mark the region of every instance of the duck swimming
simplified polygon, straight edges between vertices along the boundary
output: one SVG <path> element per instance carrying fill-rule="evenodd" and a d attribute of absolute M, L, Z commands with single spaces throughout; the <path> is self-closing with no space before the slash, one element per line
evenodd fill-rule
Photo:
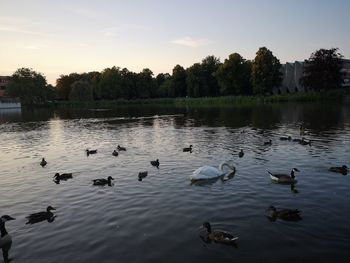
<path fill-rule="evenodd" d="M 297 209 L 283 209 L 277 210 L 274 206 L 270 206 L 267 211 L 270 213 L 269 216 L 268 216 L 271 221 L 275 221 L 278 218 L 287 221 L 298 221 L 302 219 L 300 215 L 301 211 Z"/>
<path fill-rule="evenodd" d="M 97 150 L 92 150 L 86 149 L 86 153 L 89 157 L 90 154 L 96 154 L 97 152 Z"/>
<path fill-rule="evenodd" d="M 291 171 L 290 175 L 286 174 L 274 174 L 268 171 L 267 172 L 269 173 L 271 180 L 272 180 L 278 183 L 285 184 L 289 184 L 296 183 L 297 181 L 295 178 L 295 172 L 299 172 L 300 171 L 296 168 L 293 168 Z"/>
<path fill-rule="evenodd" d="M 311 147 L 311 140 L 307 141 L 306 141 L 303 137 L 299 143 L 302 145 L 310 145 Z"/>
<path fill-rule="evenodd" d="M 72 175 L 72 173 L 65 173 L 61 174 L 57 173 L 54 175 L 54 179 L 57 180 L 67 180 L 73 178 Z"/>
<path fill-rule="evenodd" d="M 118 156 L 119 155 L 117 151 L 115 149 L 112 154 L 114 156 Z"/>
<path fill-rule="evenodd" d="M 142 171 L 144 172 L 139 172 L 138 176 L 138 180 L 141 181 L 142 181 L 142 178 L 143 180 L 146 176 L 147 178 L 148 172 L 146 171 Z"/>
<path fill-rule="evenodd" d="M 240 159 L 241 158 L 245 155 L 244 154 L 243 149 L 241 149 L 238 155 Z"/>
<path fill-rule="evenodd" d="M 8 257 L 8 253 L 12 245 L 12 237 L 8 233 L 5 227 L 5 223 L 8 221 L 14 220 L 16 219 L 8 215 L 2 215 L 0 219 L 0 231 L 1 235 L 0 240 L 0 248 L 2 249 L 3 253 L 4 262 L 10 262 Z"/>
<path fill-rule="evenodd" d="M 151 165 L 156 167 L 159 168 L 160 162 L 159 164 L 159 159 L 154 160 L 156 161 L 150 161 Z"/>
<path fill-rule="evenodd" d="M 236 172 L 236 168 L 225 162 L 223 162 L 218 166 L 220 167 L 216 168 L 211 166 L 203 166 L 195 170 L 191 176 L 190 174 L 190 178 L 192 181 L 203 180 L 208 180 L 228 174 L 232 175 Z M 229 169 L 226 171 L 224 171 L 224 167 L 226 167 Z"/>
<path fill-rule="evenodd" d="M 46 212 L 42 212 L 34 213 L 26 217 L 28 221 L 26 224 L 34 224 L 43 221 L 48 220 L 46 221 L 51 222 L 53 221 L 55 216 L 54 215 L 51 211 L 56 209 L 51 206 L 48 206 L 46 210 Z"/>
<path fill-rule="evenodd" d="M 209 241 L 213 241 L 217 243 L 228 244 L 232 244 L 238 239 L 237 235 L 236 237 L 229 233 L 224 231 L 218 230 L 212 230 L 209 222 L 204 222 L 203 225 L 204 229 L 205 227 L 207 231 L 207 238 Z"/>
<path fill-rule="evenodd" d="M 346 175 L 347 174 L 349 170 L 347 166 L 345 165 L 340 166 L 342 167 L 330 167 L 329 170 L 333 172 L 342 173 L 344 175 Z"/>
<path fill-rule="evenodd" d="M 117 147 L 118 151 L 126 151 L 126 148 L 125 147 L 121 147 L 119 144 Z"/>
<path fill-rule="evenodd" d="M 192 145 L 191 145 L 188 147 L 183 148 L 183 152 L 190 152 L 191 154 L 192 150 Z"/>
<path fill-rule="evenodd" d="M 111 177 L 113 176 L 108 176 L 108 178 L 106 179 L 95 179 L 91 181 L 93 181 L 93 185 L 103 186 L 108 185 L 108 186 L 112 186 L 111 181 L 112 180 L 113 180 L 115 179 Z"/>
<path fill-rule="evenodd" d="M 270 145 L 272 145 L 272 140 L 270 139 L 269 141 L 265 142 L 264 143 L 265 146 Z"/>
<path fill-rule="evenodd" d="M 42 161 L 40 163 L 41 166 L 43 167 L 47 165 L 47 160 L 46 162 L 45 158 L 42 158 Z"/>

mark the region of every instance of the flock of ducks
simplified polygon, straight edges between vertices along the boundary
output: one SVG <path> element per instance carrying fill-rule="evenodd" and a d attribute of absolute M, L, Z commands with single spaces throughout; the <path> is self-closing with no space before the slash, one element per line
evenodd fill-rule
<path fill-rule="evenodd" d="M 236 168 L 227 163 L 224 162 L 217 168 L 209 166 L 203 166 L 194 171 L 190 178 L 192 181 L 203 180 L 208 180 L 212 178 L 227 175 L 232 176 L 236 173 Z M 206 231 L 205 242 L 212 242 L 233 245 L 235 245 L 238 237 L 224 231 L 218 230 L 213 230 L 209 222 L 204 222 L 202 226 Z M 273 206 L 271 206 L 266 210 L 269 212 L 268 217 L 272 222 L 278 219 L 289 221 L 297 221 L 301 220 L 300 210 L 296 209 L 281 209 L 279 210 Z M 5 262 L 9 262 L 8 256 L 8 252 L 11 247 L 12 239 L 5 227 L 5 223 L 16 219 L 8 215 L 3 215 L 0 219 L 0 230 L 1 234 L 0 243 L 0 247 L 3 251 L 3 255 Z M 52 222 L 56 216 L 52 212 L 55 208 L 49 205 L 45 211 L 35 213 L 28 215 L 26 224 L 33 224 L 44 221 Z M 300 172 L 297 168 L 293 168 L 289 174 L 274 173 L 267 171 L 272 181 L 282 184 L 289 184 L 294 185 L 297 181 L 295 178 L 295 173 Z M 112 186 L 113 177 L 109 176 L 108 178 L 101 178 L 92 180 L 92 184 L 98 186 Z M 54 180 L 57 184 L 62 180 L 67 180 L 73 178 L 72 173 L 65 173 L 61 174 L 57 173 L 54 176 Z M 292 139 L 290 135 L 286 137 L 280 137 L 280 140 L 297 142 L 303 145 L 311 145 L 311 140 L 307 141 L 303 138 L 299 139 Z M 330 171 L 339 173 L 346 175 L 350 169 L 345 165 L 338 167 L 330 167 Z M 112 152 L 112 156 L 118 156 L 120 151 L 126 151 L 126 148 L 118 145 L 116 150 Z M 138 180 L 141 181 L 148 176 L 148 171 L 143 171 L 138 173 Z M 149 162 L 152 166 L 159 168 L 160 164 L 159 159 L 157 159 Z M 188 152 L 192 153 L 193 148 L 192 144 L 188 147 L 183 148 L 183 152 Z M 92 150 L 86 149 L 87 156 L 97 153 L 97 150 Z M 39 164 L 43 167 L 48 164 L 44 157 Z M 238 154 L 238 158 L 242 158 L 244 155 L 243 149 L 241 149 Z M 301 125 L 300 130 L 301 135 L 307 133 Z M 264 143 L 264 145 L 272 145 L 272 139 Z M 224 171 L 224 167 L 228 168 L 228 170 Z"/>

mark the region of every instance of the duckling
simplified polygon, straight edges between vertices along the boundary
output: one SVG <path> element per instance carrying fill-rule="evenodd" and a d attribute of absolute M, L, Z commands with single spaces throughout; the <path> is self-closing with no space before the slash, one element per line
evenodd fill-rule
<path fill-rule="evenodd" d="M 47 160 L 46 162 L 45 158 L 42 158 L 42 161 L 40 163 L 41 166 L 43 167 L 47 165 Z"/>
<path fill-rule="evenodd" d="M 144 172 L 139 172 L 138 176 L 138 180 L 141 181 L 142 181 L 143 178 L 147 177 L 148 173 L 147 171 L 142 171 Z"/>
<path fill-rule="evenodd" d="M 73 178 L 72 175 L 72 173 L 65 173 L 61 174 L 57 173 L 54 175 L 54 179 L 59 181 L 60 180 L 67 180 Z"/>
<path fill-rule="evenodd" d="M 46 220 L 49 222 L 51 222 L 53 221 L 55 216 L 54 215 L 51 211 L 56 209 L 51 206 L 48 206 L 46 212 L 42 212 L 34 213 L 26 217 L 28 221 L 26 224 L 33 224 Z"/>
<path fill-rule="evenodd" d="M 238 155 L 240 159 L 241 158 L 245 155 L 244 154 L 243 149 L 241 149 Z"/>
<path fill-rule="evenodd" d="M 217 243 L 228 244 L 233 244 L 238 238 L 239 237 L 235 237 L 231 234 L 223 231 L 217 230 L 212 230 L 209 222 L 204 222 L 203 225 L 204 229 L 205 227 L 207 231 L 207 236 L 208 240 L 213 241 Z"/>
<path fill-rule="evenodd" d="M 159 159 L 154 160 L 156 161 L 150 161 L 151 165 L 156 167 L 159 168 L 160 162 L 159 164 Z"/>
<path fill-rule="evenodd" d="M 286 137 L 284 136 L 279 138 L 281 139 L 279 140 L 287 141 L 285 140 L 291 141 L 292 137 L 291 139 L 291 136 Z"/>
<path fill-rule="evenodd" d="M 0 240 L 0 248 L 2 249 L 3 253 L 4 262 L 10 262 L 9 258 L 8 257 L 8 253 L 12 245 L 12 237 L 8 233 L 5 227 L 5 223 L 8 221 L 14 220 L 16 219 L 8 215 L 2 215 L 0 219 L 0 231 L 1 235 Z"/>
<path fill-rule="evenodd" d="M 344 175 L 346 175 L 347 174 L 349 170 L 347 166 L 345 165 L 340 166 L 342 167 L 330 167 L 329 170 L 333 172 L 342 173 Z"/>
<path fill-rule="evenodd" d="M 115 179 L 110 176 L 109 175 L 107 179 L 95 179 L 91 181 L 93 181 L 93 185 L 103 186 L 108 185 L 108 186 L 112 186 L 111 181 L 112 180 L 113 180 Z"/>
<path fill-rule="evenodd" d="M 302 219 L 300 215 L 301 211 L 297 209 L 283 209 L 277 210 L 274 206 L 270 206 L 268 209 L 269 213 L 270 212 L 269 216 L 268 216 L 271 221 L 275 221 L 278 218 L 287 221 L 298 221 Z"/>
<path fill-rule="evenodd" d="M 191 154 L 192 150 L 192 145 L 191 145 L 188 147 L 183 148 L 183 152 L 190 152 Z"/>
<path fill-rule="evenodd" d="M 272 174 L 271 172 L 267 171 L 269 173 L 271 180 L 275 181 L 275 182 L 283 184 L 287 184 L 296 183 L 297 181 L 295 178 L 295 172 L 299 172 L 300 171 L 296 168 L 293 168 L 291 171 L 290 176 L 286 174 Z"/>
<path fill-rule="evenodd" d="M 87 156 L 89 156 L 91 154 L 96 154 L 97 152 L 97 150 L 92 150 L 86 149 Z"/>
<path fill-rule="evenodd" d="M 117 147 L 118 151 L 126 151 L 126 148 L 125 147 L 121 147 L 119 144 Z"/>
<path fill-rule="evenodd" d="M 269 141 L 265 142 L 264 143 L 265 146 L 272 145 L 272 140 L 270 139 Z"/>
<path fill-rule="evenodd" d="M 114 156 L 118 156 L 118 153 L 115 149 L 112 154 Z"/>

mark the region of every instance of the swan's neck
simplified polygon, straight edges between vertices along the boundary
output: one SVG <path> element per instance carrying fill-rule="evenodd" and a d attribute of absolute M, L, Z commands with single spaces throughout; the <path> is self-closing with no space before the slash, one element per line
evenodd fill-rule
<path fill-rule="evenodd" d="M 5 222 L 3 222 L 0 218 L 0 227 L 1 237 L 3 237 L 7 235 L 8 234 L 5 227 Z"/>
<path fill-rule="evenodd" d="M 295 179 L 293 178 L 295 178 L 294 171 L 293 169 L 291 172 L 291 178 Z"/>
<path fill-rule="evenodd" d="M 219 167 L 219 170 L 223 172 L 225 172 L 223 170 L 224 166 L 227 166 L 232 172 L 234 170 L 233 167 L 232 167 L 228 164 L 224 162 L 225 163 L 221 163 Z"/>

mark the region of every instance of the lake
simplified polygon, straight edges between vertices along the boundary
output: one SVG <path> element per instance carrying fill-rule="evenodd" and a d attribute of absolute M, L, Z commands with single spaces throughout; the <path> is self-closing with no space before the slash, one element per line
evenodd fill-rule
<path fill-rule="evenodd" d="M 0 201 L 0 213 L 13 216 L 17 220 L 6 222 L 6 228 L 14 240 L 9 253 L 13 263 L 98 262 L 325 262 L 347 262 L 350 255 L 350 175 L 329 172 L 331 166 L 350 165 L 350 104 L 297 104 L 289 103 L 257 106 L 194 108 L 164 106 L 124 107 L 111 110 L 96 110 L 63 108 L 54 110 L 47 109 L 0 111 Z M 189 177 L 196 168 L 206 165 L 217 166 L 223 161 L 229 162 L 237 168 L 235 176 L 192 185 Z M 201 237 L 205 234 L 201 224 L 209 221 L 214 229 L 223 229 L 239 237 L 236 247 L 204 242 Z M 280 220 L 270 221 L 265 211 L 271 205 L 280 208 L 301 209 L 302 220 L 294 222 Z M 266 171 L 289 173 L 294 168 L 300 169 L 295 187 L 273 183 Z M 44 210 L 50 205 L 56 208 L 54 221 L 26 224 L 26 215 Z M 312 142 L 310 146 L 280 139 L 281 135 L 301 138 L 299 127 L 301 123 L 306 129 L 304 137 Z M 92 186 L 92 179 L 109 177 L 115 178 L 111 187 Z M 73 173 L 73 178 L 56 184 L 52 177 L 57 173 Z M 127 148 L 116 157 L 111 154 L 118 144 Z M 137 174 L 142 171 L 148 171 L 148 176 L 139 182 Z M 160 159 L 159 169 L 150 165 L 150 160 Z M 97 149 L 97 154 L 86 156 L 86 148 Z M 44 168 L 38 164 L 44 156 L 48 163 Z M 193 144 L 192 154 L 181 150 Z M 241 148 L 245 154 L 241 159 L 237 156 Z M 264 145 L 271 138 L 272 145 Z"/>

